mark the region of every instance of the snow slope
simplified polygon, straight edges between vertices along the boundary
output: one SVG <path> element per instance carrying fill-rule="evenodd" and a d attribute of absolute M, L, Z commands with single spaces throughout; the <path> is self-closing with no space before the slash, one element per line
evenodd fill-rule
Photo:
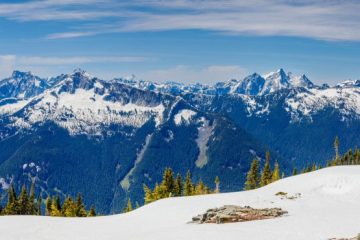
<path fill-rule="evenodd" d="M 158 240 L 183 239 L 209 240 L 213 239 L 278 240 L 316 240 L 327 239 L 331 237 L 352 237 L 357 235 L 360 231 L 360 166 L 347 166 L 329 168 L 310 173 L 284 179 L 260 189 L 251 191 L 202 196 L 175 198 L 161 200 L 127 214 L 93 218 L 81 219 L 15 216 L 9 217 L 0 217 L 0 239 L 13 240 L 17 239 L 38 240 L 50 239 L 54 240 L 67 239 L 85 240 L 98 239 L 105 240 L 110 239 L 143 240 L 154 239 Z M 240 223 L 218 225 L 214 224 L 186 224 L 194 216 L 210 208 L 222 206 L 226 204 L 247 205 L 254 207 L 280 207 L 290 212 L 287 216 L 275 219 Z M 287 192 L 290 196 L 301 192 L 301 197 L 295 200 L 283 199 L 274 195 L 280 191 Z"/>

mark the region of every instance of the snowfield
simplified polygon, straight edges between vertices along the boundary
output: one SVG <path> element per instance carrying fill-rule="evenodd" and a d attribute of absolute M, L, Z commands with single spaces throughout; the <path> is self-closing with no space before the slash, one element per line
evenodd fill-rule
<path fill-rule="evenodd" d="M 140 208 L 130 213 L 104 217 L 88 218 L 59 218 L 24 216 L 0 217 L 0 239 L 13 240 L 43 240 L 47 239 L 58 240 L 83 240 L 97 239 L 102 240 L 112 239 L 137 240 L 147 239 L 162 240 L 178 239 L 211 240 L 240 239 L 251 240 L 323 240 L 335 237 L 353 237 L 360 233 L 360 166 L 345 166 L 328 168 L 314 172 L 284 179 L 257 190 L 250 191 L 189 197 L 173 198 L 158 201 Z M 192 217 L 205 211 L 210 208 L 219 207 L 229 204 L 244 206 L 248 205 L 255 208 L 280 207 L 290 213 L 286 216 L 274 219 L 239 223 L 223 224 L 188 224 Z M 294 196 L 300 193 L 301 197 L 291 200 L 274 195 L 280 191 L 285 192 L 290 196 Z"/>

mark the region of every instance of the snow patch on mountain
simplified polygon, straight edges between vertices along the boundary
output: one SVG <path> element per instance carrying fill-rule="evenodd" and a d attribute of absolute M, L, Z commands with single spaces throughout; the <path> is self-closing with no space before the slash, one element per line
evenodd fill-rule
<path fill-rule="evenodd" d="M 66 92 L 56 95 L 51 92 L 47 92 L 44 96 L 40 97 L 36 103 L 29 108 L 25 109 L 24 116 L 15 116 L 11 119 L 15 122 L 15 125 L 25 127 L 33 125 L 37 123 L 44 123 L 47 121 L 53 121 L 58 125 L 68 130 L 70 134 L 74 135 L 79 134 L 84 134 L 99 135 L 104 126 L 109 126 L 114 123 L 121 124 L 125 126 L 140 127 L 151 118 L 154 117 L 157 125 L 162 121 L 162 115 L 165 107 L 161 104 L 155 107 L 140 106 L 132 103 L 124 104 L 117 102 L 105 101 L 101 95 L 95 94 L 93 89 L 87 90 L 81 89 L 77 89 L 74 94 Z"/>
<path fill-rule="evenodd" d="M 18 111 L 26 106 L 30 101 L 31 100 L 19 100 L 12 98 L 14 99 L 6 99 L 0 100 L 0 116 L 3 115 L 7 115 L 12 114 Z"/>
<path fill-rule="evenodd" d="M 291 114 L 293 122 L 298 120 L 303 116 L 307 117 L 311 119 L 312 115 L 328 107 L 336 109 L 346 118 L 351 117 L 360 117 L 360 93 L 359 89 L 351 88 L 330 88 L 328 89 L 312 89 L 308 91 L 299 93 L 294 96 L 287 98 L 286 101 L 287 109 Z"/>
<path fill-rule="evenodd" d="M 190 124 L 190 121 L 194 115 L 195 116 L 197 113 L 195 111 L 187 109 L 181 109 L 174 117 L 174 123 L 177 125 L 186 124 Z"/>

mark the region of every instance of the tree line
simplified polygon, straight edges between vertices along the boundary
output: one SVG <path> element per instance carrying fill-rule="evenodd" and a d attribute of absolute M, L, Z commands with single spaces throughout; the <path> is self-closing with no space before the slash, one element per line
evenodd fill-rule
<path fill-rule="evenodd" d="M 22 187 L 19 195 L 18 196 L 13 185 L 8 188 L 8 199 L 6 204 L 4 208 L 0 205 L 0 215 L 43 215 L 42 211 L 43 209 L 43 201 L 41 193 L 36 198 L 35 193 L 35 185 L 36 184 L 32 183 L 29 194 L 24 184 Z M 62 204 L 59 195 L 52 197 L 49 196 L 45 201 L 45 215 L 50 216 L 73 217 L 87 217 L 96 216 L 95 208 L 91 207 L 89 211 L 86 211 L 85 206 L 82 199 L 81 194 L 78 194 L 75 202 L 69 195 Z"/>
<path fill-rule="evenodd" d="M 218 177 L 215 178 L 215 189 L 210 189 L 201 179 L 196 183 L 192 183 L 191 174 L 188 170 L 183 182 L 182 177 L 179 173 L 174 178 L 174 174 L 171 168 L 166 168 L 164 171 L 162 180 L 160 184 L 156 183 L 154 189 L 150 189 L 147 185 L 143 184 L 144 194 L 144 200 L 145 204 L 147 204 L 160 199 L 164 198 L 182 196 L 189 196 L 207 194 L 214 193 L 218 193 L 220 190 L 220 181 Z"/>
<path fill-rule="evenodd" d="M 82 199 L 81 194 L 77 194 L 75 201 L 71 196 L 67 196 L 62 203 L 59 195 L 53 197 L 49 196 L 44 202 L 40 193 L 36 198 L 35 193 L 35 184 L 32 183 L 29 194 L 24 184 L 22 187 L 19 195 L 17 195 L 13 185 L 8 188 L 8 199 L 4 208 L 0 203 L 0 215 L 40 215 L 64 217 L 87 217 L 96 216 L 96 212 L 94 206 L 87 211 Z M 201 179 L 197 182 L 193 182 L 190 171 L 187 171 L 184 181 L 179 173 L 175 175 L 172 169 L 168 167 L 164 170 L 161 183 L 156 183 L 153 189 L 144 184 L 143 186 L 144 194 L 144 203 L 147 204 L 163 198 L 183 196 L 189 196 L 216 193 L 220 193 L 220 179 L 216 176 L 214 189 L 209 188 Z M 282 178 L 285 176 L 277 162 L 271 168 L 270 159 L 270 152 L 266 151 L 265 164 L 260 172 L 260 159 L 254 159 L 247 174 L 244 186 L 244 190 L 250 190 L 265 186 Z M 334 142 L 335 157 L 326 163 L 326 167 L 344 165 L 355 165 L 360 164 L 360 150 L 356 147 L 354 151 L 350 149 L 344 154 L 340 156 L 339 149 L 340 142 L 337 136 Z M 305 173 L 321 169 L 323 166 L 314 163 L 303 168 L 300 172 Z M 123 211 L 128 212 L 133 210 L 132 201 L 129 199 Z M 295 167 L 291 175 L 297 175 L 298 171 Z M 136 201 L 136 209 L 140 206 Z"/>
<path fill-rule="evenodd" d="M 270 161 L 270 153 L 268 150 L 266 153 L 265 164 L 263 169 L 260 173 L 260 160 L 256 158 L 252 161 L 250 168 L 250 169 L 247 174 L 246 181 L 244 185 L 244 190 L 250 190 L 267 185 L 280 179 L 280 169 L 279 164 L 276 162 L 274 166 L 274 170 L 271 170 Z M 282 178 L 284 174 L 284 173 L 281 174 Z"/>
<path fill-rule="evenodd" d="M 244 190 L 249 190 L 264 186 L 280 179 L 280 170 L 278 163 L 275 163 L 274 169 L 275 170 L 271 171 L 270 164 L 270 153 L 267 151 L 266 156 L 265 164 L 263 169 L 260 174 L 260 162 L 258 159 L 254 159 L 247 174 Z M 327 167 L 345 165 L 360 165 L 360 150 L 356 147 L 354 151 L 350 148 L 344 155 L 340 155 L 339 151 L 340 141 L 336 135 L 334 142 L 334 147 L 335 155 L 332 160 L 327 161 L 326 166 Z M 320 164 L 313 163 L 301 169 L 300 173 L 306 173 L 318 170 L 324 167 Z M 293 176 L 298 174 L 298 171 L 296 167 L 294 167 L 292 173 Z M 284 177 L 284 173 L 282 173 L 281 178 Z"/>

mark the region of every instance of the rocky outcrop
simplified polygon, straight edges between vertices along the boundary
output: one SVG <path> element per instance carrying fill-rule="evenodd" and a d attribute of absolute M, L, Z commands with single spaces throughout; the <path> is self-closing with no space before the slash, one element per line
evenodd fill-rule
<path fill-rule="evenodd" d="M 205 214 L 201 214 L 192 218 L 192 223 L 200 223 L 198 224 L 207 223 L 214 223 L 218 224 L 227 223 L 240 222 L 257 220 L 268 219 L 276 218 L 288 213 L 280 208 L 273 208 L 255 209 L 248 206 L 243 207 L 232 205 L 225 205 L 225 206 L 218 208 L 211 209 L 207 210 Z"/>

